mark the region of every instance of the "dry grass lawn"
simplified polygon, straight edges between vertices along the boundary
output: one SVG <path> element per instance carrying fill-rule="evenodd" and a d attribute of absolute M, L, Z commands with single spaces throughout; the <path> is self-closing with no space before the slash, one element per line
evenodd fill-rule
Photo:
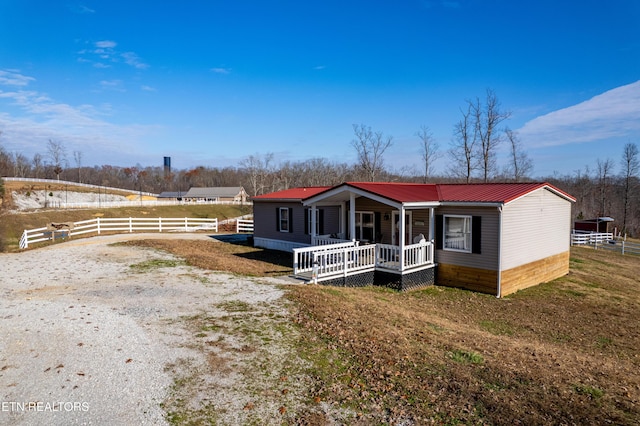
<path fill-rule="evenodd" d="M 334 404 L 354 410 L 354 424 L 404 423 L 409 424 L 640 424 L 640 282 L 640 258 L 586 248 L 572 248 L 571 274 L 558 280 L 519 292 L 503 299 L 462 290 L 438 287 L 404 293 L 374 287 L 353 289 L 314 285 L 294 287 L 288 294 L 298 308 L 292 319 L 304 333 L 297 345 L 300 356 L 310 361 L 310 375 L 316 379 L 309 393 L 309 412 L 299 413 L 300 423 L 324 424 L 312 406 L 320 402 Z M 201 267 L 252 275 L 283 275 L 291 272 L 291 256 L 243 246 L 212 242 L 150 241 L 143 244 L 170 251 Z"/>

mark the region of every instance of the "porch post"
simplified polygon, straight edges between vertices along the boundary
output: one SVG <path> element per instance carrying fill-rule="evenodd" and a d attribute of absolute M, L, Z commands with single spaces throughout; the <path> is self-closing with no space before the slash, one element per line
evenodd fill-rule
<path fill-rule="evenodd" d="M 317 235 L 316 234 L 316 205 L 315 203 L 311 205 L 311 212 L 310 210 L 311 218 L 311 228 L 310 232 L 311 236 L 311 245 L 315 245 Z"/>
<path fill-rule="evenodd" d="M 346 217 L 345 213 L 347 210 L 346 206 L 346 202 L 342 201 L 340 205 L 340 227 L 339 231 L 343 234 L 345 240 L 346 240 L 347 232 Z"/>
<path fill-rule="evenodd" d="M 356 207 L 355 202 L 355 194 L 352 192 L 350 192 L 350 201 L 349 222 L 350 236 L 352 241 L 356 241 L 356 236 L 355 215 L 355 211 Z"/>
<path fill-rule="evenodd" d="M 432 243 L 434 243 L 435 229 L 435 220 L 434 207 L 429 208 L 429 233 L 428 240 Z"/>
<path fill-rule="evenodd" d="M 406 228 L 405 221 L 405 210 L 402 204 L 399 211 L 399 253 L 400 271 L 403 271 L 405 267 L 404 257 L 405 237 Z"/>

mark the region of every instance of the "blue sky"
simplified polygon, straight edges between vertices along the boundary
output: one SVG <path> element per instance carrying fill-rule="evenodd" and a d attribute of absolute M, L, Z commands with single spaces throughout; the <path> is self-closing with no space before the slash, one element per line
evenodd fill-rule
<path fill-rule="evenodd" d="M 619 161 L 624 143 L 640 143 L 640 0 L 535 1 L 489 0 L 430 1 L 245 1 L 185 0 L 147 1 L 3 0 L 0 6 L 0 144 L 9 151 L 22 153 L 30 158 L 37 152 L 45 156 L 48 139 L 64 143 L 73 166 L 72 151 L 82 151 L 84 165 L 162 165 L 162 156 L 171 156 L 173 168 L 236 166 L 249 155 L 274 153 L 277 161 L 298 161 L 318 157 L 338 162 L 355 163 L 352 124 L 363 124 L 393 137 L 394 143 L 384 158 L 393 170 L 414 166 L 420 170 L 420 147 L 415 132 L 428 125 L 443 153 L 448 147 L 466 100 L 484 96 L 487 88 L 494 90 L 504 109 L 513 113 L 505 124 L 517 132 L 535 165 L 534 176 L 543 177 L 594 168 L 598 158 Z M 437 173 L 446 173 L 447 158 L 444 154 L 435 167 Z"/>

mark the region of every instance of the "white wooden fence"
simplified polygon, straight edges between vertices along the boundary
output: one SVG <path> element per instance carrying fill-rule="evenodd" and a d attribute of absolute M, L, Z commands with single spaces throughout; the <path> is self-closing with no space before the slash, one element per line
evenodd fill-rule
<path fill-rule="evenodd" d="M 238 219 L 236 222 L 236 233 L 253 233 L 254 231 L 254 224 L 253 220 L 245 219 Z"/>
<path fill-rule="evenodd" d="M 128 233 L 139 232 L 178 232 L 191 232 L 199 230 L 208 230 L 218 232 L 218 218 L 186 218 L 98 218 L 66 224 L 61 224 L 29 230 L 24 230 L 19 245 L 21 249 L 26 249 L 30 244 L 87 234 L 95 234 L 99 235 L 104 232 Z"/>
<path fill-rule="evenodd" d="M 592 246 L 596 249 L 605 249 L 618 252 L 622 254 L 633 254 L 640 255 L 640 244 L 623 240 L 619 238 L 616 239 L 612 233 L 579 232 L 575 232 L 571 234 L 571 245 L 588 245 Z"/>

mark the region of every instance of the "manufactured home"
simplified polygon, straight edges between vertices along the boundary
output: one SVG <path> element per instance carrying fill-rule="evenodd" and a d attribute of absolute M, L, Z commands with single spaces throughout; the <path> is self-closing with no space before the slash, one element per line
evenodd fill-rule
<path fill-rule="evenodd" d="M 569 272 L 569 259 L 572 196 L 547 183 L 430 184 L 348 182 L 332 187 L 295 188 L 254 197 L 254 246 L 294 252 L 294 274 L 309 281 L 341 286 L 382 285 L 401 290 L 423 287 L 432 284 L 465 288 L 502 297 L 525 288 L 563 276 Z"/>

